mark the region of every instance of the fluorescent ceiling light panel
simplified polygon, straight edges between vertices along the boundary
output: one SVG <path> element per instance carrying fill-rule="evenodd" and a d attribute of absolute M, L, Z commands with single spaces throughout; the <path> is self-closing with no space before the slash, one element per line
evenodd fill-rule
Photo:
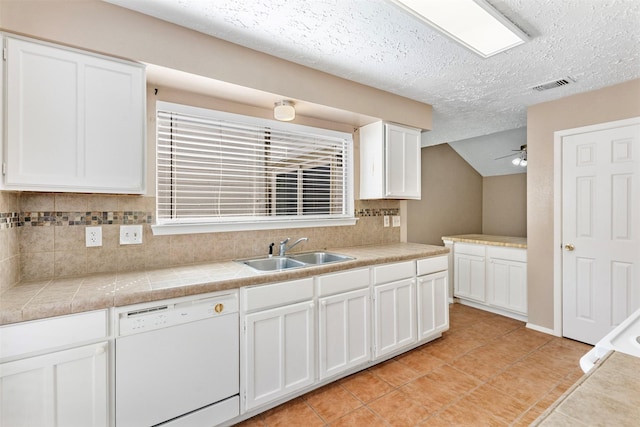
<path fill-rule="evenodd" d="M 399 5 L 414 15 L 484 58 L 494 55 L 524 43 L 528 40 L 528 36 L 484 0 L 393 0 Z"/>

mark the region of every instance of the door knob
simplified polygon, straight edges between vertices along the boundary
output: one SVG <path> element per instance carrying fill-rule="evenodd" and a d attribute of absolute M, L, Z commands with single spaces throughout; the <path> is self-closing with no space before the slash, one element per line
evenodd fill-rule
<path fill-rule="evenodd" d="M 576 247 L 572 244 L 566 244 L 564 247 L 565 249 L 569 251 L 573 251 L 575 248 Z"/>

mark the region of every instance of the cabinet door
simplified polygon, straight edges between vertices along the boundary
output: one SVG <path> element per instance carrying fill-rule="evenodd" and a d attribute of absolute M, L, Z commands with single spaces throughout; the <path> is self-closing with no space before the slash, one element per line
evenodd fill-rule
<path fill-rule="evenodd" d="M 370 292 L 368 288 L 345 293 L 319 299 L 319 373 L 320 379 L 324 379 L 370 360 Z"/>
<path fill-rule="evenodd" d="M 447 294 L 448 284 L 448 271 L 440 272 L 418 277 L 417 287 L 418 340 L 426 340 L 433 337 L 449 328 L 449 307 Z"/>
<path fill-rule="evenodd" d="M 496 306 L 523 314 L 527 315 L 527 263 L 496 258 L 490 258 L 488 268 L 489 303 Z"/>
<path fill-rule="evenodd" d="M 245 406 L 246 410 L 262 405 L 312 384 L 315 380 L 314 335 L 314 306 L 312 302 L 304 302 L 245 315 L 244 388 Z"/>
<path fill-rule="evenodd" d="M 0 425 L 16 427 L 44 426 L 95 427 L 108 425 L 107 342 L 92 345 L 6 363 L 0 365 Z"/>
<path fill-rule="evenodd" d="M 415 199 L 420 199 L 421 195 L 421 144 L 420 131 L 390 124 L 385 124 L 385 165 L 386 175 L 385 196 L 394 198 Z"/>
<path fill-rule="evenodd" d="M 30 42 L 22 39 L 7 38 L 6 139 L 6 174 L 4 184 L 7 189 L 53 191 L 81 191 L 125 193 L 140 193 L 144 192 L 145 122 L 144 73 L 142 67 L 51 45 Z"/>
<path fill-rule="evenodd" d="M 375 357 L 377 358 L 416 342 L 415 289 L 415 280 L 410 279 L 374 286 L 375 315 Z"/>
<path fill-rule="evenodd" d="M 455 270 L 454 277 L 454 293 L 456 297 L 467 298 L 482 302 L 486 302 L 485 289 L 485 258 L 480 256 L 454 253 L 454 266 Z"/>

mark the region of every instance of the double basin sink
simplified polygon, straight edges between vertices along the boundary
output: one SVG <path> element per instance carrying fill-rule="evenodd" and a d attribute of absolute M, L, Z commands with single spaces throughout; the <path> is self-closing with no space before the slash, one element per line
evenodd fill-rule
<path fill-rule="evenodd" d="M 312 252 L 288 255 L 284 256 L 277 256 L 239 260 L 236 261 L 259 271 L 268 272 L 279 271 L 305 267 L 322 265 L 326 264 L 347 261 L 355 258 L 344 255 L 321 251 L 319 252 Z"/>

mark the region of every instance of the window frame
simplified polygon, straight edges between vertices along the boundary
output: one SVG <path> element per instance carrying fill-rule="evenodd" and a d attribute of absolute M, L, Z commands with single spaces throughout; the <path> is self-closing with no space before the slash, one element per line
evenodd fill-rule
<path fill-rule="evenodd" d="M 169 111 L 181 114 L 196 115 L 216 120 L 225 120 L 245 124 L 249 126 L 259 126 L 286 131 L 310 133 L 347 140 L 345 154 L 347 158 L 343 160 L 346 171 L 345 175 L 343 208 L 346 213 L 323 217 L 322 215 L 311 215 L 307 218 L 298 216 L 289 216 L 273 217 L 266 219 L 262 217 L 248 217 L 210 221 L 199 219 L 183 219 L 175 221 L 165 220 L 159 222 L 158 211 L 158 197 L 159 193 L 158 176 L 158 123 L 155 124 L 156 137 L 154 146 L 156 150 L 156 163 L 155 167 L 156 191 L 155 224 L 151 226 L 154 235 L 163 235 L 261 230 L 355 225 L 357 219 L 354 214 L 354 143 L 352 134 L 338 131 L 232 113 L 163 101 L 156 101 L 156 119 L 159 111 Z M 300 168 L 299 178 L 302 179 L 304 169 Z M 302 193 L 302 180 L 298 184 Z M 276 180 L 274 176 L 273 182 L 274 188 Z"/>

